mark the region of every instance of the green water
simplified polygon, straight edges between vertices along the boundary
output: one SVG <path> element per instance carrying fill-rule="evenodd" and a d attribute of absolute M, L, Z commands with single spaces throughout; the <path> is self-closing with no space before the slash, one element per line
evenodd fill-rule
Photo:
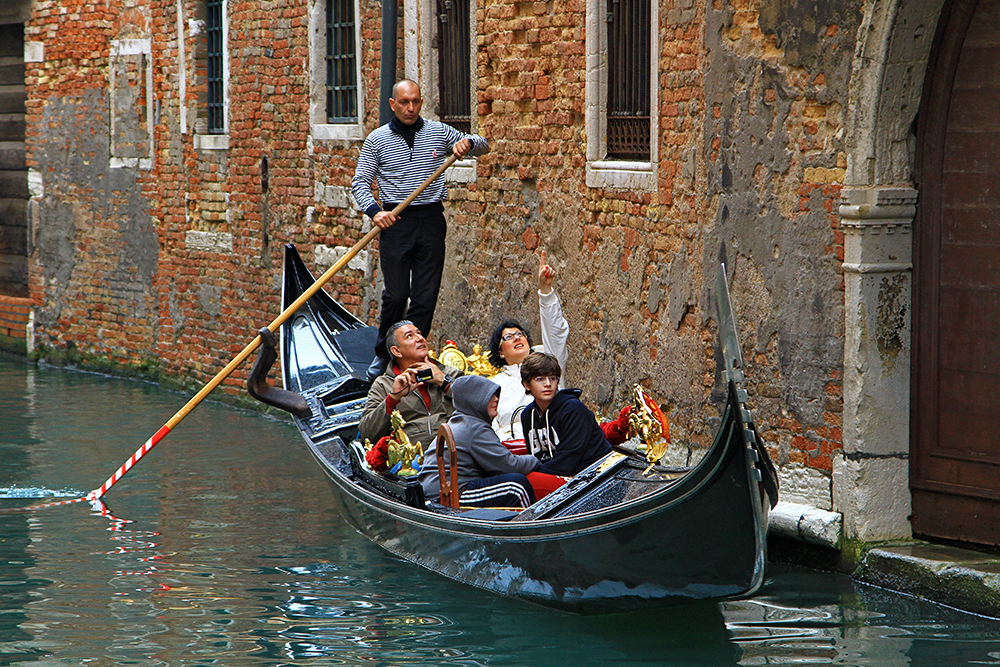
<path fill-rule="evenodd" d="M 844 576 L 773 566 L 763 590 L 753 599 L 607 617 L 578 617 L 483 593 L 405 563 L 359 536 L 336 516 L 326 484 L 291 424 L 212 403 L 202 404 L 108 493 L 105 507 L 79 503 L 26 512 L 2 512 L 93 490 L 186 402 L 187 397 L 147 384 L 0 360 L 0 665 L 664 665 L 888 665 L 935 666 L 1000 664 L 1000 623 L 851 582 Z"/>

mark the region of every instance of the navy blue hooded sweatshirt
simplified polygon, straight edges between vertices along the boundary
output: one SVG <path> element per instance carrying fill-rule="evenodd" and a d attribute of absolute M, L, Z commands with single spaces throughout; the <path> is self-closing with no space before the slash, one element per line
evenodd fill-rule
<path fill-rule="evenodd" d="M 528 449 L 543 461 L 537 471 L 562 476 L 574 476 L 610 452 L 611 448 L 593 414 L 579 399 L 582 391 L 578 389 L 563 389 L 556 394 L 545 413 L 541 414 L 535 401 L 524 409 L 521 416 L 522 427 Z"/>

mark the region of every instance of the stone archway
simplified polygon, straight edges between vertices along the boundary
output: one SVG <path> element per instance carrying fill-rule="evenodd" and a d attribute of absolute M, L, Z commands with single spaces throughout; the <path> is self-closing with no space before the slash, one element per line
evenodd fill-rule
<path fill-rule="evenodd" d="M 878 0 L 866 5 L 853 66 L 847 143 L 847 170 L 840 214 L 845 237 L 845 335 L 843 453 L 834 462 L 833 489 L 835 509 L 843 514 L 844 537 L 868 541 L 910 536 L 909 448 L 912 263 L 912 226 L 918 195 L 913 186 L 915 138 L 913 131 L 935 30 L 944 0 Z"/>

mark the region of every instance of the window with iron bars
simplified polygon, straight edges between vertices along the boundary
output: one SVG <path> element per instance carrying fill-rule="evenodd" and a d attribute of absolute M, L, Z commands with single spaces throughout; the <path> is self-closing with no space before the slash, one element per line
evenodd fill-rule
<path fill-rule="evenodd" d="M 607 23 L 608 54 L 607 93 L 607 123 L 606 134 L 608 158 L 627 160 L 650 160 L 650 0 L 608 0 Z"/>
<path fill-rule="evenodd" d="M 469 5 L 468 0 L 438 0 L 438 85 L 439 106 L 438 113 L 440 120 L 465 133 L 471 133 L 471 89 L 469 29 L 470 24 Z"/>
<path fill-rule="evenodd" d="M 332 124 L 351 123 L 357 122 L 358 112 L 355 33 L 354 0 L 326 0 L 326 104 L 327 122 Z"/>
<path fill-rule="evenodd" d="M 206 37 L 207 89 L 208 132 L 214 134 L 221 134 L 225 132 L 224 83 L 223 69 L 224 61 L 223 51 L 224 47 L 223 14 L 223 0 L 206 0 Z"/>

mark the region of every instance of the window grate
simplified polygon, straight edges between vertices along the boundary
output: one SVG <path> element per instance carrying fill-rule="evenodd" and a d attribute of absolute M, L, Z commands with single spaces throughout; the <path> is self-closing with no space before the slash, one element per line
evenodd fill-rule
<path fill-rule="evenodd" d="M 326 104 L 327 122 L 332 124 L 357 122 L 358 112 L 355 34 L 354 0 L 326 0 Z"/>
<path fill-rule="evenodd" d="M 438 115 L 442 121 L 465 133 L 471 133 L 471 92 L 469 20 L 469 0 L 438 0 L 438 26 L 439 30 L 438 61 L 439 66 L 438 79 L 439 106 Z"/>
<path fill-rule="evenodd" d="M 207 18 L 206 36 L 207 40 L 208 129 L 209 133 L 220 134 L 225 132 L 225 119 L 223 77 L 223 0 L 206 0 Z"/>
<path fill-rule="evenodd" d="M 651 9 L 650 0 L 609 0 L 609 8 L 607 16 L 608 54 L 607 151 L 608 158 L 643 160 L 650 160 L 650 63 L 651 51 L 650 21 Z"/>

